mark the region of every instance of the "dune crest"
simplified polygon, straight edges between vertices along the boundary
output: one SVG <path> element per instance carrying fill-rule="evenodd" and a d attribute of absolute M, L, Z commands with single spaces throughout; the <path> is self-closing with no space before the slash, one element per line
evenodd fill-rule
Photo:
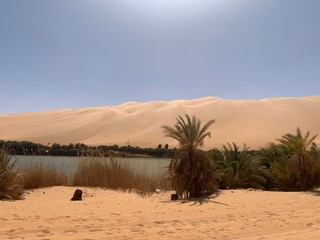
<path fill-rule="evenodd" d="M 128 145 L 146 147 L 154 147 L 168 143 L 170 147 L 178 146 L 176 142 L 169 138 L 165 138 L 161 126 L 175 124 L 177 116 L 185 114 L 196 115 L 203 122 L 216 118 L 216 122 L 211 129 L 212 137 L 206 140 L 205 149 L 218 147 L 227 142 L 235 142 L 241 145 L 245 143 L 253 150 L 263 146 L 268 142 L 273 141 L 286 133 L 294 133 L 296 128 L 300 127 L 303 132 L 310 131 L 312 135 L 320 134 L 320 96 L 311 96 L 298 98 L 273 98 L 258 100 L 226 100 L 214 97 L 209 97 L 190 100 L 177 100 L 168 102 L 162 101 L 147 102 L 143 103 L 131 102 L 116 106 L 99 107 L 50 111 L 33 113 L 14 114 L 0 115 L 0 139 L 21 141 L 26 140 L 45 144 L 52 143 L 68 144 L 81 142 L 90 145 Z M 315 141 L 320 144 L 320 137 Z"/>

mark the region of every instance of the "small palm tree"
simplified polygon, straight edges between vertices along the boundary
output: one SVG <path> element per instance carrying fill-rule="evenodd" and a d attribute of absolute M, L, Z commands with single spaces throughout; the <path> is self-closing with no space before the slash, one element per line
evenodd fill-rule
<path fill-rule="evenodd" d="M 266 167 L 270 177 L 273 178 L 275 187 L 284 190 L 306 190 L 311 188 L 320 183 L 320 155 L 319 150 L 314 141 L 317 135 L 310 137 L 310 131 L 303 135 L 298 127 L 295 134 L 286 134 L 281 137 L 278 144 L 269 143 L 266 147 L 261 149 L 260 156 L 261 161 Z"/>
<path fill-rule="evenodd" d="M 265 181 L 264 177 L 262 176 L 262 172 L 253 154 L 249 152 L 249 148 L 245 144 L 242 151 L 234 142 L 233 144 L 227 143 L 227 145 L 223 145 L 221 150 L 216 149 L 215 151 L 219 151 L 219 154 L 216 152 L 213 156 L 214 161 L 217 163 L 220 177 L 220 186 L 222 187 L 237 188 L 241 187 L 245 188 L 250 187 L 261 188 Z"/>
<path fill-rule="evenodd" d="M 210 132 L 207 131 L 211 125 L 215 122 L 215 120 L 211 120 L 202 127 L 200 121 L 194 115 L 191 119 L 190 115 L 185 115 L 185 119 L 179 115 L 177 118 L 177 122 L 174 127 L 166 126 L 162 126 L 166 137 L 171 137 L 175 139 L 179 142 L 180 147 L 176 152 L 169 166 L 168 172 L 172 181 L 172 185 L 181 199 L 183 196 L 187 198 L 199 197 L 208 192 L 212 192 L 216 190 L 216 188 L 213 182 L 210 159 L 208 158 L 207 154 L 199 149 L 203 145 L 205 137 L 210 137 Z"/>
<path fill-rule="evenodd" d="M 276 144 L 272 142 L 269 143 L 267 143 L 265 147 L 261 148 L 259 152 L 259 156 L 260 164 L 266 168 L 269 169 L 274 163 L 278 161 L 279 158 L 282 158 L 280 157 L 287 154 L 285 153 L 283 147 L 278 144 Z"/>
<path fill-rule="evenodd" d="M 309 138 L 311 132 L 308 132 L 303 136 L 300 129 L 298 127 L 295 135 L 291 134 L 285 134 L 282 138 L 278 140 L 284 147 L 285 151 L 289 153 L 287 156 L 288 160 L 287 161 L 286 168 L 288 176 L 293 180 L 296 187 L 303 190 L 311 187 L 318 182 L 319 178 L 320 163 L 320 159 L 312 157 L 311 147 L 315 145 L 314 141 L 318 135 L 313 136 Z"/>
<path fill-rule="evenodd" d="M 17 173 L 15 169 L 14 171 L 14 163 L 10 161 L 10 158 L 8 154 L 8 148 L 4 147 L 3 146 L 0 150 L 0 200 L 5 199 L 9 200 L 20 199 L 23 192 L 21 185 L 18 182 L 18 175 Z"/>
<path fill-rule="evenodd" d="M 259 150 L 258 155 L 258 159 L 260 164 L 263 169 L 263 173 L 266 180 L 266 182 L 264 185 L 266 189 L 272 189 L 279 188 L 279 186 L 289 186 L 290 179 L 287 177 L 285 165 L 286 165 L 287 159 L 285 156 L 288 154 L 282 145 L 271 142 L 266 144 L 267 145 Z"/>

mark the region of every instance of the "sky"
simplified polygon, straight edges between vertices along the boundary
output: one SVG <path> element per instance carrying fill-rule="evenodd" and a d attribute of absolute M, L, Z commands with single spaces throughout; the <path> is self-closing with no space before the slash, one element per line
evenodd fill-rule
<path fill-rule="evenodd" d="M 127 102 L 168 101 L 180 99 L 191 99 L 212 96 L 228 99 L 259 99 L 275 97 L 300 97 L 320 94 L 320 0 L 109 0 L 0 0 L 0 114 L 47 111 L 46 110 L 118 105 Z"/>

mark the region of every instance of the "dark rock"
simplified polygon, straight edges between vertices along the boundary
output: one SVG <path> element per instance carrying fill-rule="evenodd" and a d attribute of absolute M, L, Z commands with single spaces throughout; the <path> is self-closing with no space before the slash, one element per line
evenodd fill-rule
<path fill-rule="evenodd" d="M 171 201 L 178 200 L 179 198 L 178 194 L 176 192 L 175 194 L 171 194 Z"/>
<path fill-rule="evenodd" d="M 72 198 L 71 201 L 82 201 L 82 192 L 83 194 L 82 190 L 78 189 L 76 189 Z"/>

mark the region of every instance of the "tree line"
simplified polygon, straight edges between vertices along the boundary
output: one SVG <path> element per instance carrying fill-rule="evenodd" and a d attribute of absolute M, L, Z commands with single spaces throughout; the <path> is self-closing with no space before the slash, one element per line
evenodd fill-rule
<path fill-rule="evenodd" d="M 193 116 L 185 115 L 185 118 L 178 116 L 176 125 L 172 126 L 162 126 L 166 137 L 171 137 L 178 141 L 180 146 L 173 157 L 168 170 L 169 176 L 171 180 L 172 186 L 176 191 L 176 195 L 172 198 L 180 198 L 184 197 L 189 198 L 198 197 L 215 192 L 219 189 L 254 188 L 268 190 L 297 191 L 305 191 L 320 186 L 320 149 L 314 141 L 318 135 L 311 136 L 309 132 L 303 134 L 299 127 L 294 134 L 288 133 L 283 135 L 275 142 L 271 142 L 257 151 L 251 151 L 245 144 L 242 149 L 235 143 L 227 143 L 220 148 L 215 148 L 207 152 L 200 149 L 203 145 L 205 137 L 210 137 L 209 127 L 214 123 L 213 119 L 202 126 L 200 120 Z"/>
<path fill-rule="evenodd" d="M 7 196 L 6 192 L 13 189 L 17 176 L 14 170 L 14 163 L 10 163 L 8 154 L 67 156 L 135 156 L 140 155 L 156 157 L 168 157 L 172 159 L 167 171 L 167 175 L 172 187 L 176 192 L 171 199 L 200 197 L 209 195 L 221 189 L 252 188 L 268 190 L 295 191 L 311 190 L 320 186 L 320 149 L 315 142 L 318 135 L 311 136 L 309 132 L 303 134 L 299 127 L 294 134 L 286 133 L 274 142 L 270 142 L 257 151 L 252 151 L 245 145 L 241 148 L 235 143 L 227 143 L 220 148 L 214 148 L 208 151 L 201 150 L 205 138 L 210 137 L 209 127 L 213 124 L 213 119 L 202 126 L 201 121 L 194 116 L 185 115 L 185 117 L 177 116 L 177 123 L 173 126 L 162 126 L 165 136 L 173 138 L 179 142 L 179 149 L 170 149 L 168 145 L 159 145 L 155 148 L 145 148 L 113 145 L 109 146 L 88 146 L 82 143 L 63 145 L 55 143 L 46 145 L 24 141 L 20 142 L 14 141 L 0 141 L 0 184 L 0 199 Z M 21 191 L 17 188 L 17 195 Z"/>
<path fill-rule="evenodd" d="M 121 157 L 132 157 L 136 156 L 143 157 L 149 157 L 170 158 L 173 156 L 176 150 L 175 148 L 170 149 L 167 143 L 163 148 L 161 144 L 154 148 L 141 148 L 141 147 L 126 145 L 128 146 L 111 145 L 89 146 L 85 144 L 81 143 L 72 144 L 65 145 L 57 143 L 50 144 L 46 145 L 32 142 L 28 141 L 8 141 L 0 140 L 0 148 L 7 145 L 8 150 L 11 155 L 29 155 L 42 156 L 46 155 L 51 156 L 86 156 L 101 157 L 99 156 L 108 157 L 112 156 Z"/>

